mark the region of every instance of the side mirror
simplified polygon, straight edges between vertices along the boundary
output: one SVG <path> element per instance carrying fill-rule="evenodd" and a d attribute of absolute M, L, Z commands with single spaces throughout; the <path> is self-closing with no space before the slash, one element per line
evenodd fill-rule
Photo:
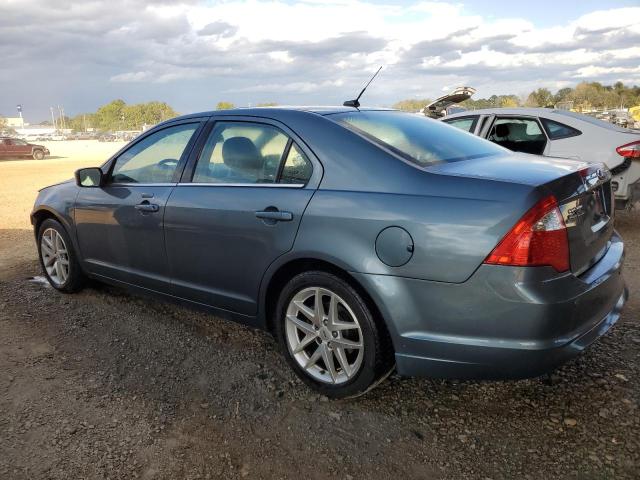
<path fill-rule="evenodd" d="M 103 184 L 103 173 L 101 169 L 97 167 L 91 167 L 89 168 L 83 168 L 76 171 L 75 174 L 76 184 L 81 187 L 101 187 Z"/>

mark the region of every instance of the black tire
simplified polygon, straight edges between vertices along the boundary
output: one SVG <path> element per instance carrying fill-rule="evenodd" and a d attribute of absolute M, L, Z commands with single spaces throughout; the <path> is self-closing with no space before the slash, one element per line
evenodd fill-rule
<path fill-rule="evenodd" d="M 324 271 L 310 271 L 294 276 L 282 289 L 275 312 L 275 334 L 285 357 L 293 370 L 307 385 L 317 392 L 331 398 L 355 397 L 361 395 L 377 385 L 393 370 L 394 365 L 391 344 L 385 331 L 381 331 L 362 296 L 347 282 L 339 277 Z M 315 378 L 305 371 L 294 357 L 287 338 L 286 323 L 287 309 L 293 297 L 304 290 L 314 287 L 328 290 L 338 295 L 348 306 L 355 316 L 360 326 L 364 348 L 362 359 L 359 369 L 352 378 L 338 384 L 326 383 Z"/>
<path fill-rule="evenodd" d="M 82 289 L 86 283 L 86 277 L 82 271 L 78 261 L 78 257 L 76 253 L 72 242 L 64 227 L 55 219 L 50 218 L 43 221 L 38 230 L 37 243 L 39 261 L 44 275 L 52 287 L 64 293 L 73 293 Z M 52 279 L 44 265 L 42 246 L 42 238 L 44 233 L 50 229 L 55 230 L 62 239 L 66 248 L 69 269 L 66 280 L 62 283 L 58 283 Z"/>
<path fill-rule="evenodd" d="M 39 149 L 37 149 L 33 151 L 33 159 L 36 160 L 40 160 L 44 159 L 45 155 L 43 150 Z"/>

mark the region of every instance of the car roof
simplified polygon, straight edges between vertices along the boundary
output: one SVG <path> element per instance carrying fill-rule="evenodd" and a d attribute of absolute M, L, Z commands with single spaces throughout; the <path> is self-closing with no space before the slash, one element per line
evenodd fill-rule
<path fill-rule="evenodd" d="M 497 107 L 495 108 L 489 108 L 473 110 L 467 110 L 448 115 L 444 118 L 460 117 L 474 115 L 486 115 L 499 113 L 504 114 L 534 115 L 537 116 L 552 113 L 559 113 L 559 110 L 547 108 L 529 108 L 525 107 L 513 108 L 503 108 Z"/>
<path fill-rule="evenodd" d="M 621 127 L 609 122 L 604 121 L 584 114 L 567 110 L 547 108 L 529 108 L 525 107 L 513 108 L 497 108 L 492 108 L 473 110 L 468 110 L 449 115 L 443 118 L 443 120 L 466 117 L 474 115 L 492 115 L 496 114 L 503 115 L 519 115 L 544 117 L 550 119 L 579 128 L 585 128 L 587 123 L 590 127 L 603 128 L 612 131 L 625 133 L 634 132 L 630 129 Z"/>
<path fill-rule="evenodd" d="M 370 111 L 395 111 L 392 109 L 381 107 L 376 107 L 360 108 L 340 106 L 277 106 L 273 107 L 245 107 L 221 110 L 207 111 L 189 114 L 173 118 L 163 123 L 192 118 L 208 117 L 217 115 L 240 116 L 264 116 L 277 118 L 290 112 L 303 112 L 325 116 L 340 113 Z"/>

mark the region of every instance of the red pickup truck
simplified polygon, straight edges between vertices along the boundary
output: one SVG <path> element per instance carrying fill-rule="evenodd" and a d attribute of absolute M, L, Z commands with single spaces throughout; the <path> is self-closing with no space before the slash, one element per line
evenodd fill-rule
<path fill-rule="evenodd" d="M 0 158 L 12 158 L 29 157 L 38 160 L 45 158 L 45 156 L 50 154 L 49 150 L 45 147 L 41 145 L 32 144 L 20 139 L 5 137 L 0 137 Z"/>

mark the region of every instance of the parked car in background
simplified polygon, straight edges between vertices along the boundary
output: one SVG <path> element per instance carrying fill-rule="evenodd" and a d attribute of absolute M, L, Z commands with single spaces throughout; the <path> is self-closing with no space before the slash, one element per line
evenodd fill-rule
<path fill-rule="evenodd" d="M 256 108 L 200 113 L 169 120 L 142 134 L 100 167 L 77 170 L 75 179 L 40 190 L 31 216 L 44 275 L 57 291 L 77 292 L 87 277 L 181 301 L 274 333 L 291 368 L 311 387 L 330 397 L 356 396 L 370 389 L 396 368 L 400 374 L 453 378 L 514 378 L 539 375 L 569 359 L 605 333 L 617 320 L 628 295 L 621 272 L 624 244 L 614 229 L 610 174 L 601 164 L 539 158 L 534 161 L 432 119 L 396 111 L 341 107 L 317 108 Z"/>
<path fill-rule="evenodd" d="M 118 141 L 118 137 L 116 135 L 110 134 L 103 134 L 98 137 L 98 140 L 101 142 L 114 142 Z"/>
<path fill-rule="evenodd" d="M 5 158 L 23 158 L 27 157 L 39 160 L 44 159 L 46 155 L 50 154 L 49 150 L 44 146 L 30 143 L 18 138 L 0 137 L 0 157 Z"/>
<path fill-rule="evenodd" d="M 577 159 L 591 163 L 604 163 L 610 170 L 613 176 L 612 183 L 617 208 L 628 208 L 640 199 L 640 132 L 615 125 L 586 115 L 564 110 L 525 108 L 497 108 L 462 112 L 445 117 L 443 121 L 451 125 L 489 140 L 513 151 L 539 155 Z"/>

